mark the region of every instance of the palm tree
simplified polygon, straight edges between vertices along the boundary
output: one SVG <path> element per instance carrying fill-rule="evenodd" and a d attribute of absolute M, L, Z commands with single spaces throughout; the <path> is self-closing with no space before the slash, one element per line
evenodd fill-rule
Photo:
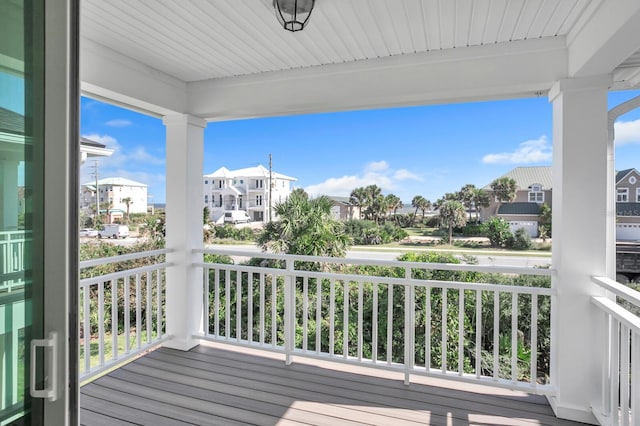
<path fill-rule="evenodd" d="M 516 198 L 517 185 L 515 180 L 511 178 L 504 176 L 493 181 L 490 185 L 494 195 L 498 200 L 500 202 L 511 202 Z"/>
<path fill-rule="evenodd" d="M 396 214 L 397 210 L 403 207 L 403 203 L 401 201 L 399 197 L 393 194 L 389 194 L 385 197 L 386 201 L 387 207 L 393 214 L 395 222 L 397 223 L 397 216 Z"/>
<path fill-rule="evenodd" d="M 448 227 L 449 244 L 452 244 L 452 232 L 454 227 L 464 226 L 467 221 L 466 209 L 462 203 L 458 201 L 446 201 L 440 206 L 439 210 L 442 224 Z"/>
<path fill-rule="evenodd" d="M 365 218 L 368 218 L 377 222 L 378 212 L 381 208 L 382 201 L 378 198 L 382 196 L 381 193 L 381 188 L 374 184 L 375 185 L 370 185 L 364 188 L 366 196 L 365 201 L 366 204 L 365 209 Z"/>
<path fill-rule="evenodd" d="M 490 207 L 490 198 L 488 192 L 481 188 L 475 188 L 473 192 L 472 198 L 474 207 L 476 211 L 476 222 L 480 221 L 479 220 L 479 213 L 481 209 Z"/>
<path fill-rule="evenodd" d="M 414 223 L 413 223 L 415 226 L 415 218 L 417 217 L 417 213 L 425 201 L 427 201 L 424 197 L 420 195 L 417 195 L 413 197 L 411 205 L 416 209 L 414 215 Z"/>
<path fill-rule="evenodd" d="M 340 257 L 344 256 L 351 242 L 351 238 L 345 233 L 344 224 L 334 219 L 331 214 L 332 202 L 328 197 L 322 196 L 311 200 L 302 189 L 293 191 L 286 201 L 275 205 L 275 213 L 279 220 L 276 222 L 272 221 L 268 223 L 258 237 L 257 243 L 262 249 L 278 253 L 317 256 L 327 256 Z"/>
<path fill-rule="evenodd" d="M 359 218 L 362 220 L 363 208 L 366 204 L 367 197 L 367 193 L 364 187 L 358 187 L 351 191 L 349 202 L 359 208 Z"/>
<path fill-rule="evenodd" d="M 425 215 L 427 210 L 431 209 L 432 205 L 430 201 L 428 199 L 424 199 L 424 197 L 422 201 L 421 199 L 420 208 L 422 212 L 423 219 L 424 221 Z"/>
<path fill-rule="evenodd" d="M 131 198 L 132 197 L 126 197 L 121 200 L 126 206 L 127 223 L 129 223 L 129 218 L 130 206 L 133 202 Z"/>

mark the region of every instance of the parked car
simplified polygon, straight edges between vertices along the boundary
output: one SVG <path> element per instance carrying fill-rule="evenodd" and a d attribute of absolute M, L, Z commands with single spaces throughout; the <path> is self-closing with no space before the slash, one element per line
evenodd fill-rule
<path fill-rule="evenodd" d="M 90 228 L 82 228 L 84 229 L 80 229 L 79 234 L 80 237 L 94 237 L 98 236 L 98 232 L 96 229 Z"/>
<path fill-rule="evenodd" d="M 129 236 L 129 227 L 126 225 L 112 224 L 108 224 L 103 226 L 102 230 L 98 232 L 98 238 L 111 238 L 116 239 L 121 238 L 125 238 Z"/>
<path fill-rule="evenodd" d="M 247 212 L 243 210 L 233 210 L 224 212 L 224 223 L 231 223 L 235 224 L 242 223 L 247 223 L 251 222 L 251 219 Z"/>

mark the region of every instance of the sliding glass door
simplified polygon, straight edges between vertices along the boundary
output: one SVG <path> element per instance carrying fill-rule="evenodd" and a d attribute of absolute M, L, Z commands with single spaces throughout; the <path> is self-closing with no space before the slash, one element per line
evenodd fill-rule
<path fill-rule="evenodd" d="M 11 425 L 50 424 L 63 425 L 73 418 L 69 386 L 74 380 L 69 373 L 68 324 L 71 281 L 76 277 L 70 273 L 73 245 L 64 239 L 55 242 L 50 240 L 70 231 L 71 219 L 50 200 L 52 188 L 58 188 L 58 196 L 67 206 L 72 204 L 74 191 L 67 187 L 75 174 L 73 150 L 70 137 L 74 126 L 73 101 L 73 75 L 68 72 L 74 68 L 75 56 L 67 54 L 51 57 L 44 52 L 69 52 L 70 23 L 76 14 L 65 0 L 0 0 L 0 426 Z M 61 19 L 44 8 L 60 8 Z M 59 304 L 50 297 L 55 293 L 65 303 Z M 55 247 L 59 253 L 51 256 L 49 246 Z M 62 155 L 50 155 L 57 149 Z"/>

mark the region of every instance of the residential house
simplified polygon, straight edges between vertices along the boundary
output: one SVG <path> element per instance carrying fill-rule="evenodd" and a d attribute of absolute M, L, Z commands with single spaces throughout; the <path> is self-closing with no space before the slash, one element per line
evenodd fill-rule
<path fill-rule="evenodd" d="M 360 219 L 360 208 L 354 205 L 350 201 L 350 197 L 328 196 L 328 198 L 332 201 L 333 205 L 331 211 L 333 217 L 338 220 L 343 220 Z"/>
<path fill-rule="evenodd" d="M 259 166 L 233 170 L 222 167 L 214 172 L 203 177 L 204 205 L 209 208 L 211 219 L 215 222 L 222 222 L 225 210 L 245 210 L 255 222 L 266 222 L 270 221 L 269 209 L 274 207 L 275 203 L 282 202 L 287 199 L 291 191 L 291 183 L 298 179 L 283 174 L 271 171 L 260 164 Z"/>
<path fill-rule="evenodd" d="M 109 213 L 110 222 L 122 220 L 127 211 L 131 213 L 147 213 L 147 185 L 128 179 L 120 177 L 114 177 L 112 178 L 106 178 L 93 182 L 86 183 L 82 185 L 80 199 L 80 209 L 89 214 L 95 205 L 96 201 L 96 185 L 97 183 L 99 194 L 99 201 L 101 209 L 100 213 Z M 103 204 L 109 203 L 108 212 Z M 127 210 L 127 206 L 126 199 L 130 199 L 129 205 Z"/>
<path fill-rule="evenodd" d="M 634 168 L 616 172 L 616 214 L 617 218 L 616 225 L 616 239 L 619 241 L 631 241 L 640 240 L 640 173 Z"/>
<path fill-rule="evenodd" d="M 502 218 L 508 222 L 512 231 L 523 227 L 531 237 L 538 237 L 539 215 L 542 204 L 552 205 L 552 175 L 550 166 L 535 166 L 533 167 L 517 167 L 502 176 L 514 179 L 517 186 L 516 196 L 513 202 L 501 202 L 493 195 L 490 183 L 482 188 L 490 193 L 490 207 L 481 210 L 481 220 L 485 221 L 491 217 L 496 216 Z"/>

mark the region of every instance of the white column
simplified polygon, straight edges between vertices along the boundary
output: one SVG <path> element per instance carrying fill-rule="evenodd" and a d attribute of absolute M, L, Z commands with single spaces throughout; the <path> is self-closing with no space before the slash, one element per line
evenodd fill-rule
<path fill-rule="evenodd" d="M 207 123 L 203 120 L 189 115 L 178 114 L 164 117 L 163 122 L 166 128 L 166 247 L 172 251 L 166 259 L 175 266 L 167 268 L 166 310 L 167 332 L 172 338 L 164 345 L 175 349 L 188 350 L 200 342 L 194 335 L 203 334 L 203 282 L 202 269 L 191 267 L 192 263 L 202 260 L 202 255 L 193 254 L 192 249 L 203 248 L 203 231 L 202 214 L 204 129 Z"/>
<path fill-rule="evenodd" d="M 0 230 L 18 230 L 18 168 L 19 162 L 11 159 L 4 160 L 0 158 L 0 176 L 1 180 L 0 187 Z"/>
<path fill-rule="evenodd" d="M 557 82 L 548 94 L 553 106 L 553 258 L 552 263 L 558 274 L 551 280 L 557 294 L 552 310 L 552 326 L 551 335 L 554 354 L 551 367 L 551 380 L 558 394 L 550 399 L 551 405 L 558 417 L 597 424 L 591 412 L 591 404 L 599 400 L 601 389 L 601 361 L 606 350 L 604 318 L 590 301 L 592 296 L 605 294 L 600 288 L 591 282 L 590 276 L 607 274 L 608 255 L 614 250 L 609 237 L 615 217 L 609 206 L 613 190 L 608 160 L 612 149 L 607 137 L 607 94 L 611 79 L 609 75 L 580 79 L 570 79 Z"/>

